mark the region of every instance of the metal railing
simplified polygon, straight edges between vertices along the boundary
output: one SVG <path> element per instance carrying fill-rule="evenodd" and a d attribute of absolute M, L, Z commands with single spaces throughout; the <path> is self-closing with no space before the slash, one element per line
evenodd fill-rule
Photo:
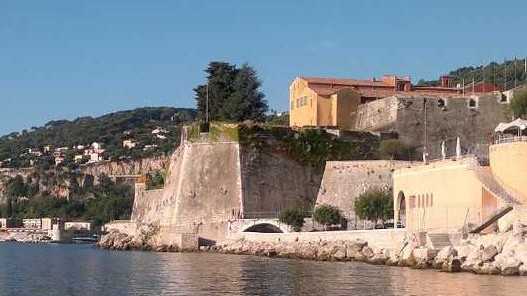
<path fill-rule="evenodd" d="M 501 137 L 497 138 L 494 142 L 496 144 L 500 144 L 518 142 L 527 142 L 527 136 L 511 136 L 509 137 Z"/>

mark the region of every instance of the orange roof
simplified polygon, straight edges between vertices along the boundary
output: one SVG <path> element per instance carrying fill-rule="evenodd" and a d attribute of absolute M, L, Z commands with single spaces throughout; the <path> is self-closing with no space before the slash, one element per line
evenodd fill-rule
<path fill-rule="evenodd" d="M 304 80 L 305 80 L 310 84 L 322 84 L 339 86 L 392 86 L 387 84 L 382 81 L 375 80 L 375 81 L 371 80 L 367 80 L 345 79 L 332 78 L 312 77 L 299 77 Z"/>
<path fill-rule="evenodd" d="M 319 95 L 324 96 L 329 96 L 344 88 L 351 88 L 357 91 L 364 97 L 374 97 L 381 98 L 396 95 L 410 95 L 452 97 L 461 97 L 460 91 L 455 88 L 424 86 L 412 86 L 411 91 L 396 91 L 393 84 L 380 80 L 367 80 L 345 79 L 332 78 L 312 77 L 298 77 L 306 81 L 307 81 L 310 88 Z"/>

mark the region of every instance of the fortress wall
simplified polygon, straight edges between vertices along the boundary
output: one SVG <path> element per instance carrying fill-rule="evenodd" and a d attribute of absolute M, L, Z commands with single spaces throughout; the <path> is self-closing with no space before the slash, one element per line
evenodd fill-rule
<path fill-rule="evenodd" d="M 277 215 L 280 209 L 295 206 L 311 205 L 315 202 L 322 176 L 314 169 L 300 164 L 283 156 L 240 147 L 237 142 L 193 143 L 187 142 L 180 147 L 171 158 L 165 186 L 162 190 L 144 191 L 144 185 L 138 183 L 132 218 L 133 222 L 159 224 L 161 242 L 169 244 L 177 239 L 181 233 L 197 233 L 201 239 L 215 241 L 225 239 L 230 221 L 258 216 L 271 217 Z"/>
<path fill-rule="evenodd" d="M 317 205 L 326 204 L 332 205 L 339 208 L 348 220 L 348 227 L 352 228 L 356 227 L 356 219 L 354 209 L 354 201 L 363 193 L 374 188 L 391 189 L 393 185 L 392 174 L 395 169 L 410 166 L 412 162 L 400 161 L 374 160 L 372 161 L 332 161 L 326 163 L 324 174 L 316 202 Z"/>
<path fill-rule="evenodd" d="M 243 200 L 244 218 L 248 218 L 275 217 L 281 209 L 292 207 L 302 207 L 309 208 L 314 204 L 320 184 L 322 178 L 321 174 L 314 169 L 300 164 L 281 155 L 262 152 L 246 147 L 241 149 L 241 173 L 243 196 Z"/>
<path fill-rule="evenodd" d="M 131 219 L 132 221 L 142 223 L 150 223 L 164 225 L 170 224 L 170 222 L 172 215 L 172 209 L 175 204 L 178 181 L 184 153 L 184 145 L 179 147 L 175 151 L 170 158 L 169 166 L 165 182 L 165 186 L 163 189 L 146 191 L 145 184 L 136 184 L 135 196 Z"/>
<path fill-rule="evenodd" d="M 158 210 L 159 210 L 158 205 L 162 197 L 163 193 L 163 189 L 153 190 L 146 190 L 144 183 L 139 183 L 135 185 L 135 195 L 132 213 L 131 218 L 132 221 L 142 221 L 143 223 L 147 223 L 158 222 L 157 217 L 150 214 Z"/>
<path fill-rule="evenodd" d="M 481 158 L 488 159 L 488 144 L 492 138 L 494 128 L 500 123 L 510 120 L 507 115 L 508 102 L 501 102 L 501 93 L 490 93 L 472 98 L 476 101 L 476 108 L 469 108 L 468 103 L 471 97 L 447 98 L 416 96 L 411 97 L 395 96 L 382 99 L 359 106 L 356 124 L 356 128 L 360 130 L 377 131 L 390 131 L 397 132 L 402 141 L 412 146 L 423 147 L 425 140 L 425 100 L 426 98 L 427 135 L 430 158 L 439 158 L 441 155 L 440 142 L 446 139 L 448 155 L 455 155 L 456 137 L 460 135 L 463 152 L 475 154 Z M 446 101 L 446 106 L 440 108 L 439 99 Z"/>
<path fill-rule="evenodd" d="M 176 242 L 180 237 L 180 233 L 195 233 L 206 240 L 214 240 L 221 239 L 225 236 L 227 228 L 227 222 L 241 215 L 241 195 L 239 149 L 239 143 L 185 143 L 172 155 L 164 189 L 159 190 L 145 191 L 142 185 L 138 185 L 132 218 L 135 222 L 159 224 L 160 228 L 159 243 L 170 244 Z"/>
<path fill-rule="evenodd" d="M 397 119 L 397 112 L 399 100 L 395 97 L 390 97 L 378 100 L 377 100 L 364 104 L 359 105 L 354 116 L 354 129 L 358 130 L 377 131 L 392 130 L 394 124 Z"/>
<path fill-rule="evenodd" d="M 206 239 L 217 240 L 221 233 L 225 233 L 224 223 L 229 220 L 240 216 L 241 208 L 241 196 L 239 148 L 239 143 L 202 143 L 200 144 L 187 144 L 180 174 L 176 202 L 172 219 L 170 224 L 179 227 L 184 227 L 188 230 L 193 230 Z"/>

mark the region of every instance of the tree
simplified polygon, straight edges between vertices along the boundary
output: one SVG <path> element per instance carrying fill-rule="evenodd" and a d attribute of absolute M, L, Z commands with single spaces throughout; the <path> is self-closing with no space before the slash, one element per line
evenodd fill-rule
<path fill-rule="evenodd" d="M 6 191 L 7 196 L 11 197 L 12 198 L 16 198 L 20 197 L 27 196 L 28 191 L 28 187 L 25 183 L 24 178 L 20 175 L 18 175 L 13 178 L 10 179 L 7 184 Z"/>
<path fill-rule="evenodd" d="M 207 74 L 207 84 L 197 86 L 194 90 L 197 103 L 198 115 L 200 119 L 206 119 L 207 103 L 207 92 L 208 94 L 208 111 L 210 120 L 234 121 L 253 120 L 260 121 L 264 119 L 268 107 L 263 94 L 260 90 L 261 84 L 254 69 L 246 64 L 239 68 L 226 62 L 211 62 L 205 71 Z"/>
<path fill-rule="evenodd" d="M 280 213 L 280 217 L 279 218 L 280 222 L 284 223 L 290 226 L 295 230 L 293 231 L 300 231 L 305 222 L 304 219 L 305 216 L 303 210 L 299 208 L 291 208 L 285 210 Z"/>
<path fill-rule="evenodd" d="M 358 197 L 354 204 L 354 209 L 356 214 L 360 219 L 374 221 L 377 226 L 379 220 L 383 221 L 393 217 L 393 199 L 391 191 L 378 189 L 372 189 L 365 192 Z"/>
<path fill-rule="evenodd" d="M 401 141 L 397 139 L 388 139 L 381 142 L 379 147 L 379 151 L 381 158 L 385 159 L 396 160 L 411 160 L 415 154 L 415 149 L 411 148 Z"/>
<path fill-rule="evenodd" d="M 265 95 L 260 91 L 261 83 L 258 78 L 255 70 L 246 64 L 245 64 L 237 71 L 235 79 L 233 82 L 233 91 L 232 93 L 225 102 L 220 112 L 220 116 L 225 119 L 231 121 L 240 122 L 247 119 L 258 121 L 265 121 L 265 114 L 268 108 L 266 101 L 264 99 Z"/>
<path fill-rule="evenodd" d="M 510 105 L 511 110 L 515 118 L 525 118 L 527 115 L 527 89 L 525 89 L 515 93 L 511 102 Z"/>
<path fill-rule="evenodd" d="M 319 206 L 315 208 L 313 215 L 313 219 L 318 223 L 323 224 L 325 231 L 327 228 L 327 226 L 333 225 L 340 224 L 343 220 L 342 214 L 338 208 L 333 206 L 324 204 Z"/>

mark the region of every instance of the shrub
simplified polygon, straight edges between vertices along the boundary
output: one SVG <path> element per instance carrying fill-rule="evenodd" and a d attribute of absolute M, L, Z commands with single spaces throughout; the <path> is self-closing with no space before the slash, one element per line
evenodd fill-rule
<path fill-rule="evenodd" d="M 411 160 L 415 155 L 415 149 L 410 147 L 401 141 L 396 139 L 385 140 L 381 141 L 379 148 L 379 153 L 382 159 L 399 160 Z"/>
<path fill-rule="evenodd" d="M 393 199 L 391 191 L 376 189 L 371 190 L 367 191 L 359 196 L 354 205 L 354 209 L 356 214 L 360 219 L 374 221 L 376 225 L 380 219 L 381 221 L 387 220 L 393 217 Z"/>
<path fill-rule="evenodd" d="M 164 187 L 165 181 L 165 177 L 163 173 L 159 171 L 157 171 L 153 174 L 147 174 L 146 185 L 147 190 L 158 189 L 160 189 Z"/>
<path fill-rule="evenodd" d="M 303 210 L 299 208 L 291 208 L 285 210 L 280 213 L 280 217 L 279 218 L 280 222 L 284 223 L 290 226 L 296 231 L 300 231 L 300 230 L 304 224 L 304 215 L 305 217 Z"/>
<path fill-rule="evenodd" d="M 316 207 L 314 212 L 313 214 L 313 218 L 316 222 L 321 224 L 324 225 L 324 229 L 326 230 L 328 226 L 333 225 L 340 224 L 343 220 L 342 214 L 338 208 L 330 205 L 322 205 L 317 207 Z"/>
<path fill-rule="evenodd" d="M 527 89 L 515 93 L 510 105 L 510 108 L 515 118 L 525 118 L 527 114 Z"/>

